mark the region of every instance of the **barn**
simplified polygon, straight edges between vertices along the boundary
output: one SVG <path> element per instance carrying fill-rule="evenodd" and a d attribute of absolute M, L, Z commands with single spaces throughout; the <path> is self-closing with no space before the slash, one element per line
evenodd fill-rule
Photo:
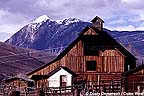
<path fill-rule="evenodd" d="M 125 81 L 125 86 L 124 84 L 125 90 L 127 90 L 129 92 L 140 92 L 138 93 L 143 92 L 144 92 L 144 64 L 140 65 L 135 68 L 133 68 L 133 69 L 123 73 L 123 77 Z M 143 93 L 142 95 L 144 95 Z"/>
<path fill-rule="evenodd" d="M 137 69 L 136 64 L 136 57 L 133 55 L 125 48 L 113 38 L 105 31 L 103 29 L 103 25 L 104 21 L 99 17 L 97 16 L 90 22 L 92 22 L 92 26 L 87 26 L 69 46 L 54 59 L 50 62 L 43 66 L 27 74 L 31 79 L 35 80 L 36 88 L 40 88 L 44 86 L 54 87 L 63 86 L 72 86 L 78 84 L 84 83 L 84 84 L 89 90 L 91 86 L 96 88 L 94 89 L 101 90 L 108 92 L 120 91 L 128 89 L 126 87 L 126 85 L 129 77 L 130 78 L 135 78 L 133 74 L 139 70 L 143 70 L 140 68 Z M 100 88 L 103 87 L 103 89 Z"/>
<path fill-rule="evenodd" d="M 23 92 L 25 91 L 27 87 L 32 87 L 34 85 L 34 81 L 28 78 L 26 75 L 22 74 L 18 74 L 15 76 L 4 78 L 3 82 L 5 85 L 5 87 L 3 88 L 8 89 L 10 90 L 6 90 L 10 92 L 11 91 L 15 91 L 15 90 Z"/>

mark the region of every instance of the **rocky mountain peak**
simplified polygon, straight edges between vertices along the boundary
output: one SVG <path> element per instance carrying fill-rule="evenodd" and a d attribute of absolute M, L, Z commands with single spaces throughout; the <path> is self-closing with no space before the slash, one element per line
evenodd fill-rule
<path fill-rule="evenodd" d="M 66 25 L 68 25 L 72 23 L 81 22 L 81 20 L 76 18 L 70 18 L 63 20 L 63 22 L 62 23 Z"/>
<path fill-rule="evenodd" d="M 49 19 L 50 19 L 47 15 L 43 15 L 33 20 L 32 23 L 38 23 L 45 22 Z"/>

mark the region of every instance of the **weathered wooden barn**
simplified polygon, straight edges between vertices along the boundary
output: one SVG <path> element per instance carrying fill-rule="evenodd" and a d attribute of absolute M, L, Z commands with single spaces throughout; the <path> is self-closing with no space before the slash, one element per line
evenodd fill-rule
<path fill-rule="evenodd" d="M 138 67 L 134 68 L 133 69 L 123 73 L 123 78 L 125 81 L 125 86 L 124 84 L 125 89 L 129 92 L 135 92 L 139 91 L 140 92 L 144 92 L 144 64 L 140 65 Z"/>
<path fill-rule="evenodd" d="M 60 54 L 53 60 L 45 65 L 27 74 L 29 77 L 35 80 L 36 87 L 41 88 L 39 87 L 48 86 L 54 86 L 54 84 L 50 80 L 48 75 L 52 72 L 51 76 L 58 73 L 59 72 L 59 75 L 55 76 L 58 78 L 53 78 L 53 81 L 55 81 L 55 83 L 60 84 L 57 86 L 71 86 L 76 84 L 85 83 L 85 86 L 103 86 L 105 87 L 105 91 L 113 87 L 113 91 L 116 90 L 123 90 L 120 88 L 124 87 L 125 88 L 126 81 L 124 81 L 129 79 L 127 78 L 135 78 L 136 75 L 134 74 L 135 70 L 137 70 L 136 65 L 136 58 L 125 48 L 113 38 L 106 32 L 103 29 L 103 25 L 104 21 L 100 18 L 96 16 L 92 21 L 92 26 L 87 26 L 71 44 Z M 64 72 L 60 72 L 57 69 L 59 68 L 66 68 L 71 71 L 70 72 L 70 73 L 66 71 Z M 72 76 L 70 81 L 67 79 L 69 75 Z M 75 75 L 71 74 L 75 73 Z M 68 73 L 70 74 L 65 74 Z"/>
<path fill-rule="evenodd" d="M 21 74 L 18 74 L 18 75 L 6 78 L 3 80 L 3 84 L 4 82 L 6 86 L 5 89 L 10 89 L 6 91 L 16 91 L 14 90 L 21 91 L 25 91 L 27 87 L 31 87 L 34 86 L 34 81 L 30 79 L 25 75 Z"/>

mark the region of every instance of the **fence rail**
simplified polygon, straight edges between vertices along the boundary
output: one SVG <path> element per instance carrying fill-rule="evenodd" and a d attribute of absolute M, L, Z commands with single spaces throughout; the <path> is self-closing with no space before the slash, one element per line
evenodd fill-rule
<path fill-rule="evenodd" d="M 17 95 L 12 95 L 12 96 L 78 96 L 78 95 L 85 96 L 83 95 L 82 94 L 83 94 L 87 92 L 100 92 L 98 93 L 105 92 L 111 93 L 114 92 L 120 92 L 120 94 L 123 90 L 124 92 L 123 87 L 124 87 L 128 88 L 128 92 L 143 92 L 144 90 L 144 83 L 138 84 L 136 82 L 130 81 L 124 86 L 122 84 L 124 83 L 120 80 L 102 80 L 98 81 L 88 81 L 83 83 L 85 84 L 78 84 L 74 86 L 58 87 L 48 87 L 46 86 L 42 88 L 26 87 L 25 90 L 21 91 L 22 90 L 16 90 L 18 89 L 14 86 L 10 85 L 1 85 L 0 88 L 0 96 L 11 96 L 11 93 L 12 94 L 16 94 Z"/>

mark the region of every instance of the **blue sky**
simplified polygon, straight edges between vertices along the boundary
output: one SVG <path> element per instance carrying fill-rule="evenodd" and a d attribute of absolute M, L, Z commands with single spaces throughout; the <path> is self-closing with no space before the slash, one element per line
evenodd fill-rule
<path fill-rule="evenodd" d="M 144 5 L 143 0 L 0 0 L 0 41 L 3 41 L 10 37 L 10 36 L 16 32 L 25 25 L 29 23 L 32 20 L 42 15 L 46 15 L 50 18 L 54 20 L 61 20 L 65 18 L 74 17 L 75 17 L 84 21 L 89 21 L 97 15 L 101 17 L 105 22 L 104 27 L 109 29 L 112 30 L 131 30 L 129 31 L 138 30 L 144 30 Z"/>

